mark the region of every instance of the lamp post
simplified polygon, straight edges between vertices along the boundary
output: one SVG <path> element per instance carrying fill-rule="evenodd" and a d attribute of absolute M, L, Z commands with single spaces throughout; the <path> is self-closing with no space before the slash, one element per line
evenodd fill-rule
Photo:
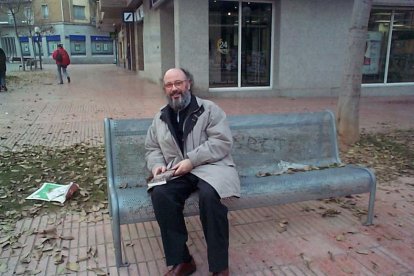
<path fill-rule="evenodd" d="M 37 42 L 36 40 L 38 47 L 39 63 L 40 68 L 42 71 L 42 64 L 41 47 L 41 31 L 39 27 L 35 27 L 34 30 L 35 34 L 36 32 L 37 38 Z"/>

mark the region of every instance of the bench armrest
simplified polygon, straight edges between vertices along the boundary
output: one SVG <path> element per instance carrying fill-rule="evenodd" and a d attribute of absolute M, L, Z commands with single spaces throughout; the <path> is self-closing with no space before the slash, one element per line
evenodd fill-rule
<path fill-rule="evenodd" d="M 109 204 L 109 209 L 111 217 L 118 217 L 119 210 L 118 203 L 117 193 L 114 181 L 113 164 L 112 142 L 111 137 L 111 118 L 104 118 L 105 141 L 105 153 L 106 159 L 107 181 L 107 189 Z"/>

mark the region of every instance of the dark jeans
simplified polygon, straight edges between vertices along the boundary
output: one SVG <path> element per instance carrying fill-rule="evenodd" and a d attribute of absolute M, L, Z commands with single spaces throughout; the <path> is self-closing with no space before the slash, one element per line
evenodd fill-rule
<path fill-rule="evenodd" d="M 151 196 L 156 218 L 160 227 L 167 266 L 178 264 L 184 262 L 189 262 L 191 259 L 187 245 L 188 235 L 183 214 L 183 209 L 185 201 L 191 194 L 198 189 L 199 195 L 199 205 L 200 217 L 207 245 L 207 252 L 210 272 L 218 272 L 228 268 L 229 228 L 227 214 L 227 207 L 221 203 L 219 195 L 212 186 L 192 174 L 187 174 L 170 181 L 166 185 L 156 186 L 151 192 Z"/>

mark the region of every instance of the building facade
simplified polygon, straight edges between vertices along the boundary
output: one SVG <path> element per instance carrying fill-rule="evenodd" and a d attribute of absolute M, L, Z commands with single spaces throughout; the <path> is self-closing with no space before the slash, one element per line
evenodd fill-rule
<path fill-rule="evenodd" d="M 108 32 L 103 31 L 96 27 L 96 2 L 88 0 L 31 0 L 24 7 L 20 9 L 16 21 L 18 29 L 19 38 L 16 37 L 13 21 L 10 18 L 9 14 L 3 12 L 0 16 L 0 46 L 5 50 L 6 54 L 9 58 L 24 56 L 30 58 L 38 58 L 40 49 L 43 63 L 52 63 L 51 54 L 61 42 L 70 55 L 72 63 L 114 63 L 114 56 L 115 52 L 113 39 Z"/>
<path fill-rule="evenodd" d="M 270 0 L 254 1 L 232 0 L 227 1 L 211 0 L 156 0 L 132 1 L 100 0 L 98 7 L 98 25 L 103 29 L 117 33 L 117 64 L 136 72 L 141 76 L 157 82 L 168 67 L 185 67 L 193 73 L 199 94 L 226 96 L 265 96 L 269 95 L 284 96 L 335 96 L 339 94 L 345 61 L 343 57 L 347 46 L 347 38 L 353 5 L 353 0 L 320 0 L 316 1 L 298 0 Z M 410 0 L 374 0 L 369 23 L 363 70 L 362 95 L 391 95 L 414 94 L 414 17 L 414 3 Z"/>

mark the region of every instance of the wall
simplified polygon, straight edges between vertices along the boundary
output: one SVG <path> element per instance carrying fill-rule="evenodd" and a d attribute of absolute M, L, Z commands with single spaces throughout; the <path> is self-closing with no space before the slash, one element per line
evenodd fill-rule
<path fill-rule="evenodd" d="M 149 9 L 149 1 L 143 1 L 144 9 L 144 25 L 143 30 L 144 50 L 143 48 L 144 56 L 144 71 L 140 71 L 139 75 L 151 81 L 158 83 L 162 71 L 161 66 L 161 48 L 160 11 L 159 9 Z"/>
<path fill-rule="evenodd" d="M 318 0 L 314 1 L 300 0 L 294 1 L 282 0 L 281 5 L 280 35 L 279 74 L 279 83 L 275 84 L 280 91 L 281 95 L 288 96 L 304 95 L 308 96 L 333 95 L 337 94 L 340 85 L 344 63 L 341 57 L 345 50 L 347 34 L 353 2 L 345 0 L 329 1 L 331 0 Z"/>
<path fill-rule="evenodd" d="M 43 26 L 43 24 L 54 22 L 62 22 L 62 15 L 61 0 L 57 1 L 58 0 L 34 0 L 32 3 L 33 10 L 34 14 L 35 24 L 41 27 Z M 42 15 L 41 6 L 44 4 L 48 6 L 49 15 L 47 19 L 43 19 Z"/>
<path fill-rule="evenodd" d="M 162 75 L 166 70 L 175 66 L 175 57 L 176 51 L 175 46 L 174 9 L 173 1 L 166 3 L 169 5 L 163 5 L 160 11 L 160 15 L 162 19 L 160 23 L 161 39 L 161 71 Z"/>
<path fill-rule="evenodd" d="M 208 93 L 209 81 L 209 66 L 208 39 L 209 35 L 208 20 L 208 1 L 202 0 L 175 0 L 174 10 L 175 32 L 175 65 L 178 67 L 182 67 L 187 69 L 194 75 L 195 85 L 194 90 L 197 90 L 197 94 L 201 96 Z M 193 11 L 190 13 L 187 11 Z"/>

